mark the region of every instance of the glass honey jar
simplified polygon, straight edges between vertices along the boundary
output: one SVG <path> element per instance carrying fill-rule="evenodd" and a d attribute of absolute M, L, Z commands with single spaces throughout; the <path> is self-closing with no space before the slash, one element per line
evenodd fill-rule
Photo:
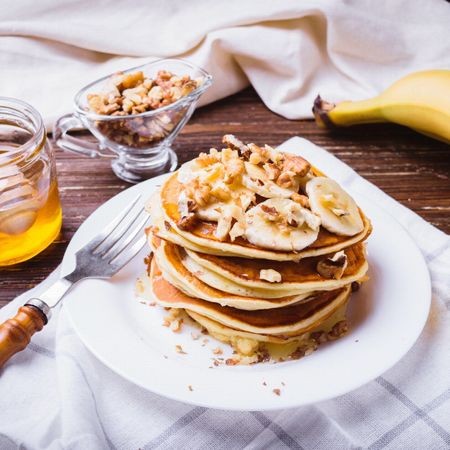
<path fill-rule="evenodd" d="M 16 99 L 0 97 L 0 266 L 6 266 L 27 260 L 45 249 L 58 236 L 62 222 L 62 214 L 58 191 L 55 162 L 53 151 L 47 140 L 46 131 L 40 114 L 31 106 L 26 103 Z"/>

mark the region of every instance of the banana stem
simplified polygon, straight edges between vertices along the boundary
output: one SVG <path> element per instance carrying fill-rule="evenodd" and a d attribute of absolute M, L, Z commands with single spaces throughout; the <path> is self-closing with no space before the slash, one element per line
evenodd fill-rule
<path fill-rule="evenodd" d="M 359 124 L 385 122 L 386 120 L 382 113 L 382 103 L 378 98 L 374 98 L 366 100 L 353 102 L 354 101 L 346 101 L 336 104 L 325 101 L 319 95 L 314 101 L 313 112 L 318 125 L 325 128 L 333 128 L 336 126 L 347 126 Z"/>

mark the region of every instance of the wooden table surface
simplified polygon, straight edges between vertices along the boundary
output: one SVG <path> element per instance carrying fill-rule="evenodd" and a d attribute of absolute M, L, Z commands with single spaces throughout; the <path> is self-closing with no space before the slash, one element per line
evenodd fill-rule
<path fill-rule="evenodd" d="M 339 130 L 332 133 L 318 129 L 313 121 L 289 121 L 269 111 L 250 87 L 236 95 L 200 109 L 194 115 L 178 137 L 174 145 L 181 163 L 192 158 L 202 151 L 208 151 L 211 146 L 220 146 L 222 134 L 231 133 L 248 142 L 276 145 L 293 136 L 302 136 L 323 147 L 351 166 L 361 175 L 444 232 L 450 232 L 450 159 L 449 146 L 418 134 L 403 127 L 392 125 L 368 125 Z M 0 307 L 44 279 L 61 262 L 66 246 L 80 225 L 97 207 L 129 185 L 115 177 L 110 169 L 108 161 L 85 158 L 57 150 L 57 167 L 63 211 L 63 227 L 59 238 L 46 250 L 28 262 L 0 270 Z"/>

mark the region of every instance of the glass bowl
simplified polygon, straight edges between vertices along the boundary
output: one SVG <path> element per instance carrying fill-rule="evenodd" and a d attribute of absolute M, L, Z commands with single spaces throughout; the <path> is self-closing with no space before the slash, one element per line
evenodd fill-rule
<path fill-rule="evenodd" d="M 121 73 L 128 74 L 143 71 L 144 77 L 155 78 L 158 71 L 165 70 L 179 76 L 189 75 L 191 79 L 203 78 L 202 84 L 188 94 L 170 104 L 146 112 L 118 116 L 97 114 L 89 110 L 88 95 L 101 93 L 114 73 L 91 83 L 80 90 L 75 97 L 75 112 L 61 117 L 54 126 L 53 135 L 56 143 L 60 148 L 91 157 L 112 158 L 111 165 L 115 175 L 128 182 L 136 183 L 162 173 L 175 170 L 177 163 L 177 157 L 171 146 L 176 137 L 193 113 L 200 97 L 212 85 L 212 77 L 204 70 L 188 62 L 175 59 L 162 59 L 157 61 L 125 70 Z M 95 143 L 67 134 L 71 130 L 87 128 L 97 138 Z"/>

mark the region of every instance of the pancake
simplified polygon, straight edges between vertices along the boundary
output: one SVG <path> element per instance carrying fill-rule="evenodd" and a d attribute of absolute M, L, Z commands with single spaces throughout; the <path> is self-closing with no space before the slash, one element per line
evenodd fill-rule
<path fill-rule="evenodd" d="M 237 256 L 278 261 L 296 261 L 306 257 L 311 257 L 336 252 L 350 246 L 367 238 L 371 231 L 371 225 L 369 220 L 360 209 L 360 214 L 364 227 L 361 232 L 353 236 L 341 236 L 328 232 L 321 226 L 317 239 L 305 249 L 298 252 L 288 252 L 268 250 L 257 247 L 239 236 L 233 243 L 228 236 L 223 242 L 214 236 L 218 224 L 214 222 L 199 221 L 191 231 L 183 231 L 176 225 L 181 218 L 178 208 L 178 199 L 182 190 L 182 185 L 177 178 L 177 171 L 163 183 L 160 193 L 160 202 L 164 220 L 169 225 L 173 232 L 182 237 L 186 248 L 191 248 L 190 243 L 202 247 L 214 250 L 228 256 Z M 172 233 L 165 236 L 169 241 Z"/>
<path fill-rule="evenodd" d="M 312 330 L 325 320 L 347 301 L 350 293 L 350 288 L 346 287 L 338 290 L 322 292 L 315 295 L 314 298 L 305 303 L 300 303 L 282 308 L 276 308 L 260 311 L 248 311 L 221 305 L 189 296 L 178 289 L 165 279 L 154 258 L 151 263 L 151 270 L 150 274 L 151 288 L 154 300 L 163 307 L 180 308 L 195 312 L 211 319 L 221 324 L 234 329 L 248 332 L 286 337 L 291 336 L 297 336 Z"/>
<path fill-rule="evenodd" d="M 175 285 L 190 295 L 224 305 L 245 309 L 259 309 L 276 308 L 301 301 L 313 293 L 306 291 L 299 293 L 292 290 L 270 290 L 243 286 L 213 273 L 211 277 L 197 264 L 191 271 L 185 265 L 182 258 L 187 256 L 182 248 L 161 239 L 158 248 L 153 246 L 155 257 L 161 270 L 166 278 L 173 280 Z"/>
<path fill-rule="evenodd" d="M 348 330 L 345 316 L 353 282 L 365 280 L 368 268 L 364 240 L 371 234 L 371 223 L 349 194 L 337 183 L 312 166 L 302 156 L 282 152 L 269 146 L 260 147 L 252 143 L 244 144 L 232 135 L 225 135 L 223 141 L 226 147 L 221 150 L 212 149 L 187 163 L 168 177 L 146 206 L 152 221 L 146 232 L 154 256 L 150 262 L 149 274 L 141 280 L 139 293 L 172 312 L 166 320 L 172 327 L 170 316 L 182 314 L 186 324 L 192 324 L 186 314 L 213 337 L 232 346 L 236 355 L 225 362 L 230 365 L 271 360 L 278 361 L 298 358 L 315 350 L 319 344 L 338 338 Z M 182 320 L 178 319 L 172 330 L 178 331 Z"/>
<path fill-rule="evenodd" d="M 307 300 L 311 296 L 312 292 L 307 292 L 295 295 L 284 295 L 282 290 L 275 292 L 268 292 L 276 298 L 269 298 L 263 297 L 268 293 L 261 289 L 247 289 L 237 286 L 234 290 L 238 292 L 243 291 L 245 295 L 235 294 L 231 294 L 223 289 L 211 286 L 205 283 L 192 273 L 183 265 L 180 254 L 185 252 L 182 248 L 153 236 L 151 242 L 157 263 L 165 278 L 179 289 L 191 296 L 196 297 L 225 306 L 229 306 L 246 310 L 255 310 L 277 308 Z M 229 285 L 234 283 L 223 280 L 223 284 Z"/>
<path fill-rule="evenodd" d="M 238 357 L 227 360 L 225 364 L 249 364 L 269 360 L 278 362 L 295 359 L 308 355 L 317 349 L 319 345 L 330 340 L 335 340 L 347 332 L 347 323 L 345 318 L 347 302 L 339 309 L 312 331 L 293 337 L 286 337 L 282 338 L 268 335 L 244 332 L 227 327 L 204 316 L 189 310 L 184 310 L 187 314 L 213 337 L 233 347 Z"/>
<path fill-rule="evenodd" d="M 312 333 L 330 332 L 336 324 L 345 320 L 348 300 L 330 316 L 316 327 L 308 332 L 295 336 L 279 336 L 247 332 L 231 328 L 200 314 L 188 309 L 185 310 L 190 317 L 202 327 L 206 329 L 212 336 L 226 343 L 231 344 L 236 348 L 237 339 L 255 340 L 262 343 L 281 344 L 285 344 L 309 338 Z"/>
<path fill-rule="evenodd" d="M 319 261 L 328 256 L 305 258 L 297 262 L 290 261 L 278 262 L 245 258 L 227 257 L 222 257 L 186 250 L 187 257 L 182 259 L 188 269 L 193 268 L 192 260 L 201 267 L 201 271 L 212 272 L 226 279 L 247 287 L 276 291 L 280 290 L 299 291 L 327 290 L 336 289 L 360 279 L 365 275 L 368 269 L 368 264 L 365 257 L 365 245 L 360 242 L 344 250 L 347 257 L 347 265 L 341 279 L 333 279 L 325 278 L 318 273 L 316 268 Z M 276 270 L 281 276 L 281 282 L 274 283 L 260 279 L 260 270 Z M 207 282 L 206 277 L 199 275 L 200 279 Z"/>

